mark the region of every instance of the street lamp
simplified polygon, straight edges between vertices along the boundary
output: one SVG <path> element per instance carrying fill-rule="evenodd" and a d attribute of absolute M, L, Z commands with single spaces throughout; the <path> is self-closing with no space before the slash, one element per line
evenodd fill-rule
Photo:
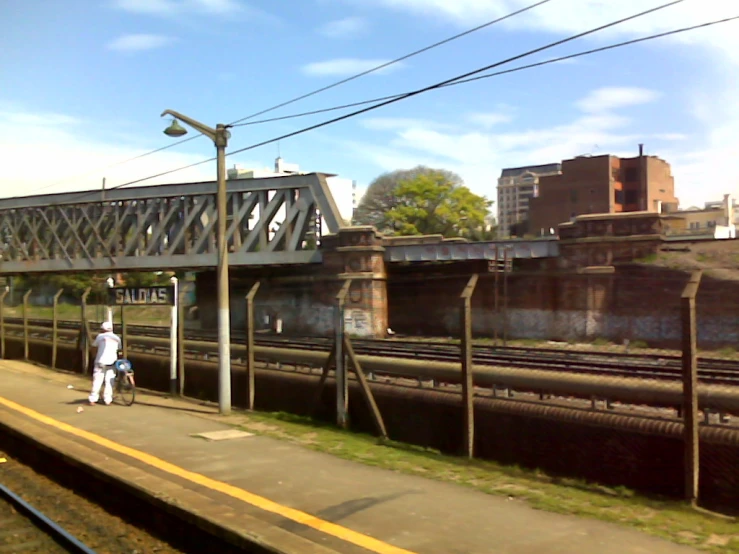
<path fill-rule="evenodd" d="M 218 374 L 219 410 L 222 415 L 228 415 L 231 411 L 230 333 L 229 283 L 228 268 L 228 251 L 226 241 L 226 219 L 227 209 L 226 186 L 225 151 L 230 134 L 226 125 L 218 124 L 214 129 L 173 110 L 165 110 L 161 116 L 170 115 L 175 118 L 171 124 L 163 133 L 173 137 L 181 137 L 188 131 L 180 125 L 177 120 L 185 123 L 211 139 L 215 144 L 217 152 L 217 230 L 218 264 L 217 268 L 218 280 L 217 286 L 218 302 L 218 358 L 219 370 Z"/>

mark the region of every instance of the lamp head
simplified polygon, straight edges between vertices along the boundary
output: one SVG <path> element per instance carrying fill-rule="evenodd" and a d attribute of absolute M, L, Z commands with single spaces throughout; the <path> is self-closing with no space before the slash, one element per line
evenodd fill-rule
<path fill-rule="evenodd" d="M 164 130 L 165 134 L 171 137 L 180 137 L 186 134 L 187 130 L 181 126 L 177 120 L 173 119 L 171 125 Z"/>

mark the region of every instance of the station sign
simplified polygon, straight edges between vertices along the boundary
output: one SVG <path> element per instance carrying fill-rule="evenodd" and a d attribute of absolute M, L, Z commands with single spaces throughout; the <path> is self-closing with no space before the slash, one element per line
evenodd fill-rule
<path fill-rule="evenodd" d="M 133 306 L 156 305 L 175 306 L 175 286 L 152 286 L 150 287 L 115 287 L 109 289 L 109 305 L 124 306 Z"/>

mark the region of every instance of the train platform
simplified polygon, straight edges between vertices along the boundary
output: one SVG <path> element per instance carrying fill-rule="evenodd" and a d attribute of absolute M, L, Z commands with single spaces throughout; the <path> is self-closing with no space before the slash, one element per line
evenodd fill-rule
<path fill-rule="evenodd" d="M 208 527 L 210 531 L 259 543 L 264 552 L 291 554 L 365 553 L 390 554 L 483 554 L 492 553 L 539 554 L 595 552 L 602 554 L 675 554 L 697 552 L 635 531 L 598 521 L 534 510 L 523 503 L 465 488 L 350 462 L 258 434 L 228 438 L 235 428 L 212 407 L 139 391 L 134 406 L 87 406 L 89 379 L 16 361 L 0 361 L 0 432 L 20 434 L 72 458 L 75 464 L 94 467 L 171 507 L 189 513 L 194 524 Z M 201 433 L 220 433 L 203 439 Z"/>

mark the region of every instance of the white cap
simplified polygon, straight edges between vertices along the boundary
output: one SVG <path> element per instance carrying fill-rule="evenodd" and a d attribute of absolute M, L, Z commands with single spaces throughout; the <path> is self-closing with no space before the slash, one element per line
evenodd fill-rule
<path fill-rule="evenodd" d="M 106 321 L 102 323 L 101 327 L 103 331 L 110 332 L 113 330 L 113 326 L 111 322 Z"/>

